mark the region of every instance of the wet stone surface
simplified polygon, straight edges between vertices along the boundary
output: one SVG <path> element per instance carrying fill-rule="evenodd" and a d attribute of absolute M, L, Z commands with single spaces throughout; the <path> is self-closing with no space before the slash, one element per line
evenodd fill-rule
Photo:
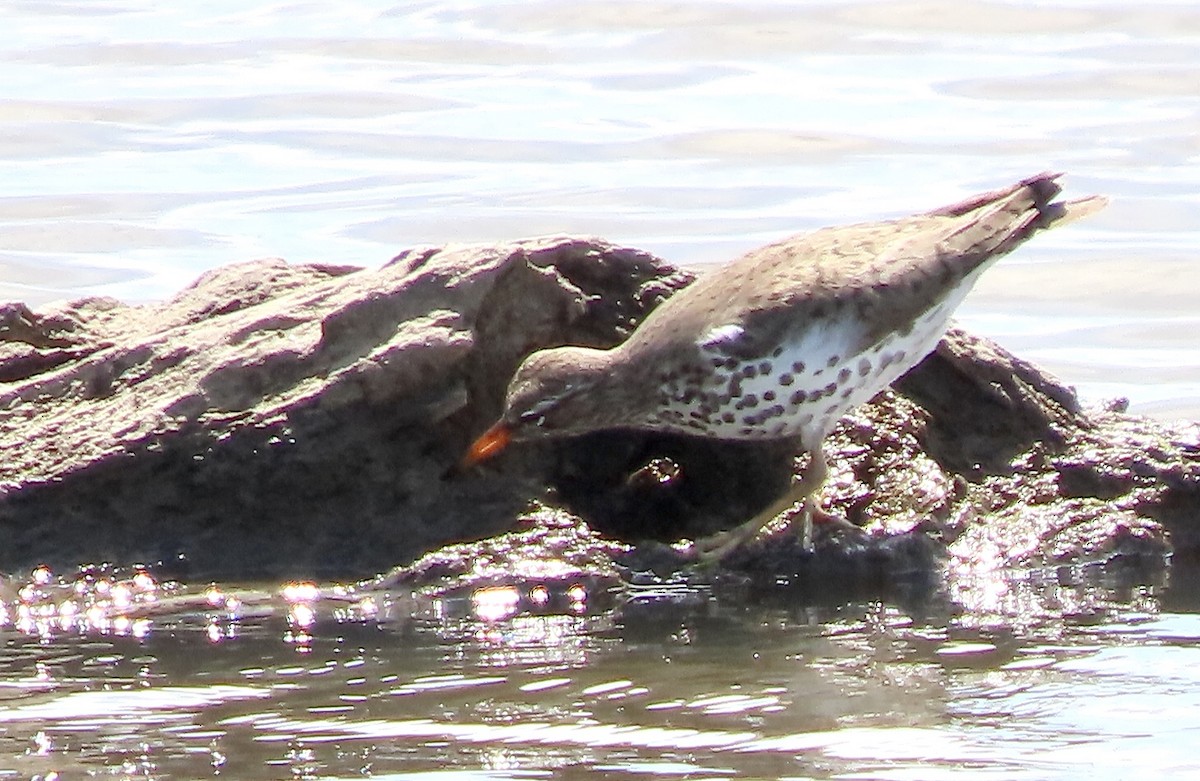
<path fill-rule="evenodd" d="M 779 495 L 798 465 L 780 442 L 728 444 L 690 437 L 618 431 L 515 447 L 487 467 L 448 476 L 466 446 L 497 414 L 508 378 L 524 354 L 556 343 L 608 346 L 623 340 L 646 313 L 692 277 L 645 253 L 592 239 L 562 237 L 494 246 L 458 246 L 407 252 L 377 271 L 256 261 L 211 272 L 170 301 L 141 308 L 95 298 L 40 312 L 9 305 L 0 322 L 0 570 L 22 571 L 41 563 L 63 568 L 90 561 L 185 562 L 191 578 L 385 578 L 414 587 L 470 579 L 483 557 L 515 579 L 526 565 L 617 583 L 688 576 L 688 557 L 662 544 L 735 526 Z M 1070 388 L 985 340 L 952 329 L 937 351 L 897 384 L 841 421 L 828 441 L 831 477 L 822 494 L 822 507 L 863 528 L 864 536 L 831 536 L 806 553 L 787 535 L 767 538 L 700 576 L 738 590 L 774 583 L 905 589 L 913 576 L 1113 563 L 1159 572 L 1172 551 L 1180 561 L 1200 549 L 1200 431 L 1194 423 L 1164 424 L 1109 409 L 1082 410 Z M 544 510 L 559 519 L 551 537 L 531 536 L 528 520 Z"/>

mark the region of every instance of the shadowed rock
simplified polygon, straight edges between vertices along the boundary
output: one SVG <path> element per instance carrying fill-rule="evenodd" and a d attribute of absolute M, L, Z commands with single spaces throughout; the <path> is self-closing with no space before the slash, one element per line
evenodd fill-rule
<path fill-rule="evenodd" d="M 570 509 L 603 536 L 631 541 L 698 536 L 743 520 L 778 495 L 794 466 L 783 448 L 619 431 L 516 447 L 486 468 L 446 478 L 468 441 L 497 415 L 511 371 L 531 350 L 567 343 L 606 347 L 623 340 L 650 309 L 693 278 L 652 255 L 592 239 L 558 237 L 498 245 L 409 250 L 378 270 L 261 261 L 218 269 L 163 304 L 132 307 L 107 299 L 87 299 L 37 313 L 13 304 L 0 312 L 0 570 L 104 560 L 153 562 L 185 555 L 195 577 L 365 577 L 452 543 L 490 538 L 488 550 L 504 550 L 503 535 L 532 504 Z M 824 540 L 813 557 L 771 540 L 727 562 L 750 578 L 809 577 L 831 562 L 846 572 L 897 573 L 937 568 L 943 544 L 954 566 L 970 568 L 1079 564 L 1117 559 L 1160 565 L 1170 546 L 1195 551 L 1200 507 L 1200 431 L 1192 424 L 1166 425 L 1109 410 L 1081 411 L 1072 390 L 987 341 L 954 330 L 930 357 L 890 390 L 840 423 L 828 447 L 833 472 L 823 502 L 873 533 L 856 560 L 837 539 Z M 440 572 L 467 571 L 477 547 L 445 548 Z M 670 564 L 646 546 L 625 565 L 652 568 Z M 426 558 L 397 578 L 411 580 L 430 566 Z M 579 553 L 544 550 L 548 562 Z M 898 546 L 897 534 L 921 541 Z M 622 545 L 602 549 L 621 558 Z"/>

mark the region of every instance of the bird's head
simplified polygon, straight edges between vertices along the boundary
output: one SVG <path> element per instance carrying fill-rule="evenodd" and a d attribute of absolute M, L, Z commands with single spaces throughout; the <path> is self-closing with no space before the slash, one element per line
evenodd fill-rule
<path fill-rule="evenodd" d="M 608 363 L 608 351 L 578 347 L 560 347 L 539 351 L 527 357 L 517 370 L 508 387 L 504 411 L 500 419 L 474 442 L 464 457 L 460 466 L 468 467 L 489 459 L 501 452 L 510 442 L 542 436 L 579 434 L 605 427 L 602 417 L 597 414 L 597 390 L 611 379 Z"/>

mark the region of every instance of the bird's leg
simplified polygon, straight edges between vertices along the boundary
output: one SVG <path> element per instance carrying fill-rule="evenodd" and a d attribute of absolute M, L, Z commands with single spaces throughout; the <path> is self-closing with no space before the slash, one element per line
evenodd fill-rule
<path fill-rule="evenodd" d="M 792 494 L 803 503 L 798 530 L 793 524 L 793 529 L 798 532 L 803 549 L 810 552 L 813 548 L 813 529 L 814 517 L 828 518 L 828 513 L 821 509 L 815 496 L 823 485 L 828 475 L 828 469 L 821 443 L 819 442 L 809 450 L 809 462 L 799 480 L 794 483 Z"/>
<path fill-rule="evenodd" d="M 805 550 L 812 550 L 812 523 L 814 515 L 821 517 L 829 516 L 817 504 L 814 495 L 824 483 L 828 473 L 821 443 L 808 449 L 809 461 L 798 480 L 794 480 L 784 494 L 748 521 L 728 531 L 718 533 L 696 541 L 695 547 L 703 564 L 715 564 L 729 553 L 754 537 L 779 514 L 790 509 L 798 502 L 802 502 L 803 506 L 797 530 Z"/>

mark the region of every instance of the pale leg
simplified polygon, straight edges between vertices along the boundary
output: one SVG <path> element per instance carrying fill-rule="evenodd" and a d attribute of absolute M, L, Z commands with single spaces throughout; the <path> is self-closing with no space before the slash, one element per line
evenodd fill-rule
<path fill-rule="evenodd" d="M 696 541 L 695 546 L 702 563 L 716 563 L 729 553 L 754 537 L 778 515 L 790 509 L 799 502 L 804 503 L 797 526 L 792 526 L 798 534 L 805 550 L 812 550 L 812 523 L 814 514 L 826 515 L 817 505 L 813 495 L 825 482 L 828 472 L 821 444 L 809 449 L 809 461 L 798 480 L 794 480 L 784 494 L 748 521 L 728 531 L 718 533 Z"/>

